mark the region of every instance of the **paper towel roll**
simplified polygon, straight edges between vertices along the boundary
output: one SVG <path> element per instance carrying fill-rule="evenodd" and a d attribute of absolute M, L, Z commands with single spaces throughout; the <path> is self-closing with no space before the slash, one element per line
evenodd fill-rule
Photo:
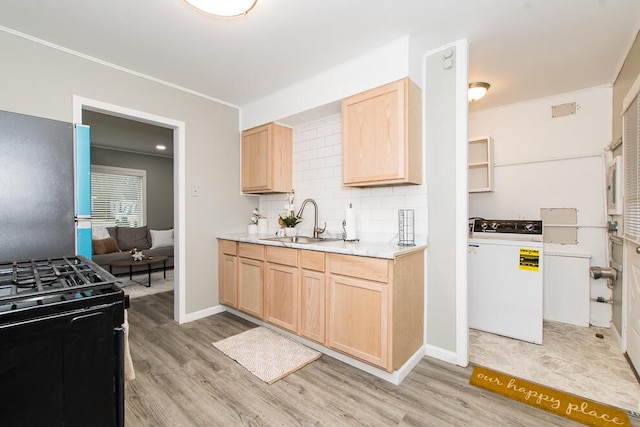
<path fill-rule="evenodd" d="M 357 240 L 356 233 L 356 215 L 354 210 L 351 206 L 345 210 L 345 223 L 344 227 L 345 231 L 345 240 Z"/>

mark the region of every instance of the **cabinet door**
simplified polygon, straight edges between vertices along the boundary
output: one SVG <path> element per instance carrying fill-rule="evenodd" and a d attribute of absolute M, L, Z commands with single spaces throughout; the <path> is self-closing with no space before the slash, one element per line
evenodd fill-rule
<path fill-rule="evenodd" d="M 390 371 L 389 338 L 388 286 L 383 283 L 330 274 L 329 279 L 329 307 L 328 346 Z"/>
<path fill-rule="evenodd" d="M 271 138 L 271 127 L 267 126 L 260 127 L 244 132 L 242 138 L 242 190 L 246 192 L 253 192 L 261 190 L 269 190 L 271 183 L 271 169 L 270 165 L 271 159 L 271 146 L 270 142 Z"/>
<path fill-rule="evenodd" d="M 220 303 L 236 308 L 237 308 L 237 256 L 220 253 L 219 272 L 219 297 Z"/>
<path fill-rule="evenodd" d="M 266 193 L 289 192 L 292 187 L 292 169 L 293 165 L 292 142 L 292 128 L 272 123 L 270 123 L 242 132 L 242 191 L 246 193 Z"/>
<path fill-rule="evenodd" d="M 238 309 L 249 314 L 257 317 L 263 320 L 264 310 L 264 262 L 262 261 L 239 257 L 238 260 Z"/>
<path fill-rule="evenodd" d="M 297 332 L 298 314 L 298 268 L 284 265 L 267 263 L 267 280 L 266 313 L 265 320 L 289 330 L 293 332 Z"/>
<path fill-rule="evenodd" d="M 415 85 L 406 78 L 347 98 L 342 101 L 343 151 L 343 185 L 358 186 L 421 183 L 421 139 L 420 97 L 413 94 L 420 92 Z"/>
<path fill-rule="evenodd" d="M 325 287 L 325 274 L 321 272 L 301 269 L 300 288 L 300 318 L 299 331 L 300 335 L 323 344 L 325 343 L 325 300 L 326 296 Z"/>

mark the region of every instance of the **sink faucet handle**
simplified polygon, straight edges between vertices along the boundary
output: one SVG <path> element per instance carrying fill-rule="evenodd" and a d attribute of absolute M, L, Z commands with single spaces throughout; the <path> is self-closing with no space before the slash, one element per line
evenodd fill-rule
<path fill-rule="evenodd" d="M 326 229 L 326 221 L 325 221 L 323 229 L 318 227 L 314 230 L 317 235 L 324 233 Z"/>

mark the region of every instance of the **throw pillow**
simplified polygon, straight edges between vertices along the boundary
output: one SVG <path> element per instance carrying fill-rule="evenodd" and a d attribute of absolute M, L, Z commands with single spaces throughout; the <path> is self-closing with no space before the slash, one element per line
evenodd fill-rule
<path fill-rule="evenodd" d="M 152 243 L 151 248 L 152 249 L 163 247 L 169 247 L 174 245 L 174 233 L 173 228 L 169 230 L 150 230 L 151 238 Z"/>
<path fill-rule="evenodd" d="M 128 251 L 134 248 L 143 249 L 149 249 L 151 245 L 148 240 L 148 235 L 149 231 L 147 226 L 140 227 L 117 227 L 117 237 L 118 247 L 123 251 Z"/>
<path fill-rule="evenodd" d="M 92 229 L 92 239 L 95 240 L 100 240 L 105 239 L 111 237 L 106 227 L 102 226 L 93 226 Z"/>
<path fill-rule="evenodd" d="M 96 255 L 100 255 L 119 251 L 116 241 L 111 237 L 104 239 L 92 240 L 93 253 Z"/>

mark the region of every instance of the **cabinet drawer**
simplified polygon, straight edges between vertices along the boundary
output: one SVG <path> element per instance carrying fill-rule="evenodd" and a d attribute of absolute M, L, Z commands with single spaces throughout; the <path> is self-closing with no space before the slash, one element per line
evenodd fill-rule
<path fill-rule="evenodd" d="M 242 242 L 238 244 L 238 256 L 246 258 L 254 259 L 259 260 L 264 260 L 264 246 L 255 244 L 243 243 Z"/>
<path fill-rule="evenodd" d="M 298 266 L 297 259 L 297 249 L 283 248 L 279 247 L 267 246 L 266 249 L 266 259 L 268 262 L 296 267 Z"/>
<path fill-rule="evenodd" d="M 345 255 L 328 254 L 328 268 L 331 273 L 363 279 L 386 283 L 389 281 L 389 261 L 385 259 L 364 257 Z"/>
<path fill-rule="evenodd" d="M 224 254 L 233 255 L 237 255 L 237 242 L 233 241 L 225 240 L 219 240 L 219 252 Z"/>
<path fill-rule="evenodd" d="M 325 271 L 325 254 L 322 252 L 304 250 L 300 250 L 300 267 L 304 269 L 313 270 L 323 272 Z"/>

